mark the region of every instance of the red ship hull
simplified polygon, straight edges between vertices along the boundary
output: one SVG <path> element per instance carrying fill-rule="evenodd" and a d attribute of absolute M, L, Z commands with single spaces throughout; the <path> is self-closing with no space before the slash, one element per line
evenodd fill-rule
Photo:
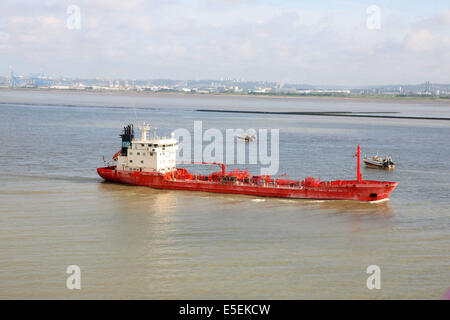
<path fill-rule="evenodd" d="M 292 198 L 303 199 L 377 201 L 387 199 L 398 183 L 392 182 L 361 180 L 331 181 L 316 181 L 310 178 L 301 182 L 284 180 L 270 180 L 269 183 L 233 181 L 214 181 L 202 180 L 202 176 L 196 177 L 183 175 L 179 176 L 176 172 L 169 174 L 164 174 L 156 172 L 124 171 L 118 169 L 114 166 L 97 169 L 98 174 L 107 181 L 139 186 L 145 186 L 157 189 L 182 190 L 234 194 L 240 194 L 267 197 Z"/>

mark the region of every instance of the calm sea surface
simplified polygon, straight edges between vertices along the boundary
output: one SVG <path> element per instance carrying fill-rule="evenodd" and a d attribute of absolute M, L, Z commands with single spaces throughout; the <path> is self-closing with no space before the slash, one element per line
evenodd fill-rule
<path fill-rule="evenodd" d="M 397 112 L 401 115 L 450 117 L 450 104 L 416 101 L 409 102 L 213 96 L 112 94 L 0 90 L 0 298 L 15 299 L 99 299 L 103 298 L 126 299 L 307 299 L 367 299 L 376 298 L 399 299 L 440 299 L 450 285 L 450 121 L 445 121 L 206 113 L 194 111 L 198 108 L 247 110 Z M 354 151 L 357 144 L 361 145 L 363 155 L 377 153 L 393 156 L 398 168 L 391 172 L 363 169 L 363 178 L 400 182 L 389 201 L 377 204 L 342 201 L 288 200 L 177 191 L 162 191 L 102 182 L 95 169 L 119 150 L 121 126 L 137 120 L 146 120 L 165 134 L 177 128 L 193 129 L 194 120 L 203 120 L 203 129 L 250 128 L 278 128 L 280 132 L 280 174 L 288 173 L 291 178 L 318 177 L 322 179 L 353 178 L 355 169 Z M 70 265 L 80 265 L 82 290 L 66 289 L 66 268 Z M 368 290 L 366 269 L 371 264 L 381 268 L 381 290 Z M 259 173 L 257 165 L 236 165 L 231 167 L 248 167 L 252 174 Z"/>

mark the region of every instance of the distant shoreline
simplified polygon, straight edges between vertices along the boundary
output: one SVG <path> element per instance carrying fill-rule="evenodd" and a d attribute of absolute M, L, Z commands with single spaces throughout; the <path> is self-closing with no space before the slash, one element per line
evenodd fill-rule
<path fill-rule="evenodd" d="M 280 99 L 317 100 L 332 100 L 365 101 L 385 101 L 408 102 L 421 101 L 442 103 L 450 105 L 450 98 L 431 96 L 403 96 L 363 95 L 307 95 L 285 94 L 249 94 L 245 93 L 241 94 L 235 93 L 196 93 L 174 92 L 131 91 L 123 90 L 112 91 L 102 90 L 57 89 L 49 88 L 18 88 L 0 87 L 0 91 L 15 91 L 38 92 L 72 93 L 90 94 L 99 95 L 123 95 L 146 96 L 165 96 L 188 97 L 205 97 L 258 98 Z"/>

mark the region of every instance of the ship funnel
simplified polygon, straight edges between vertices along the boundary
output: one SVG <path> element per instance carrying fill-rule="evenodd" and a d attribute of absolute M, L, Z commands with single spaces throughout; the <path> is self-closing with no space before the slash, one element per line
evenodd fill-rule
<path fill-rule="evenodd" d="M 134 138 L 134 131 L 133 126 L 131 123 L 123 128 L 123 133 L 120 135 L 122 139 L 122 156 L 126 156 L 127 154 L 127 150 L 130 146 L 131 148 L 131 143 Z"/>

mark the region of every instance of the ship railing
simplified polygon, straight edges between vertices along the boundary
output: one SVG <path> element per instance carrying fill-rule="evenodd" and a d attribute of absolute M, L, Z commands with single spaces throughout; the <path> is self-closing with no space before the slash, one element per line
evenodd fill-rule
<path fill-rule="evenodd" d="M 244 183 L 240 181 L 236 181 L 232 182 L 233 181 L 226 182 L 220 181 L 221 184 L 227 184 L 229 185 L 244 186 L 261 187 L 270 188 L 285 189 L 296 190 L 304 188 L 301 185 L 297 186 L 284 185 L 274 184 L 262 183 L 258 184 L 254 183 Z M 190 181 L 195 181 L 196 183 L 207 184 L 218 184 L 219 181 L 203 180 L 194 180 L 196 179 Z M 182 181 L 185 179 L 179 179 L 175 178 L 171 181 Z"/>

